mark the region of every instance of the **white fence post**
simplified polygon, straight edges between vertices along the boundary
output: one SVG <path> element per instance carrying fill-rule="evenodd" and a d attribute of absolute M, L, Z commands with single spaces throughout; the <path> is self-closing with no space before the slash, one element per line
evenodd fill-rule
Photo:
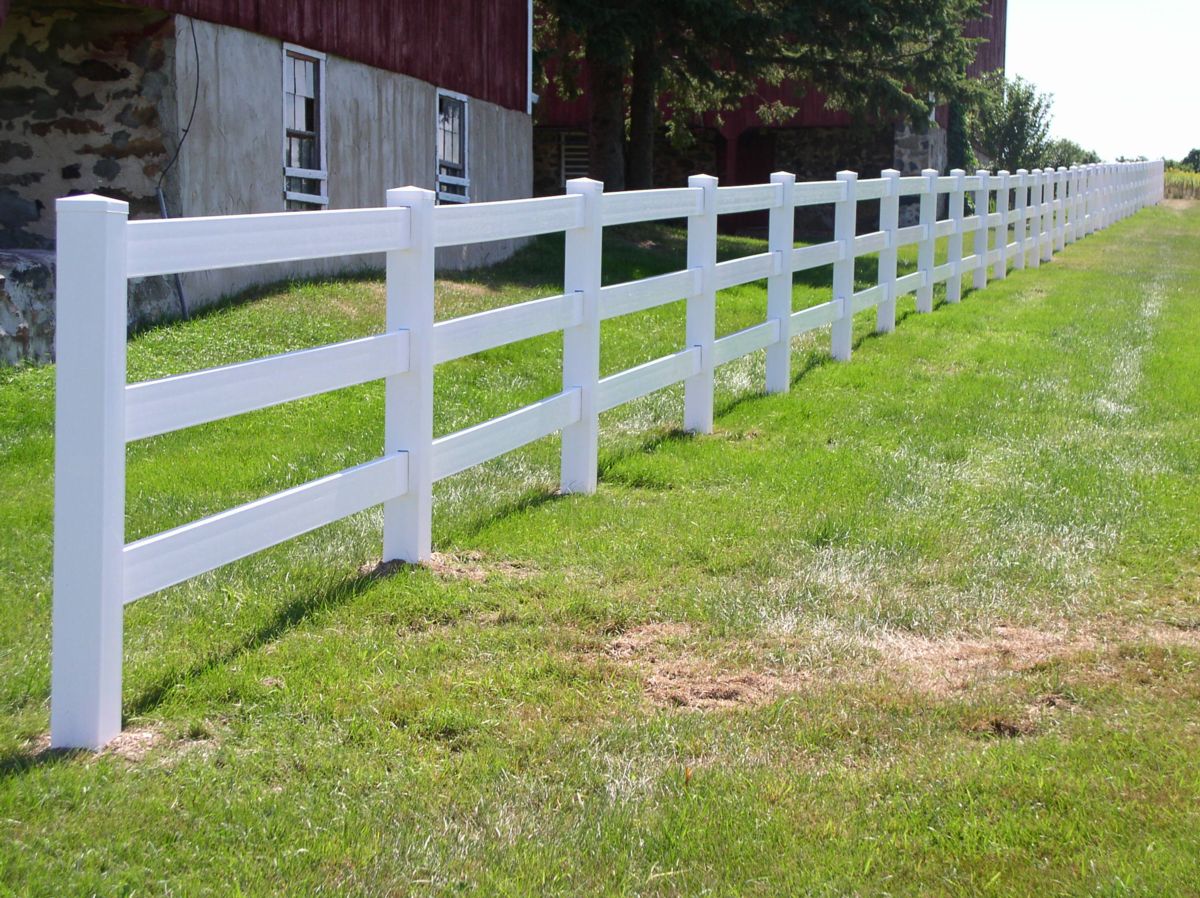
<path fill-rule="evenodd" d="M 52 628 L 51 745 L 57 748 L 99 748 L 121 731 L 122 652 L 124 589 L 125 418 L 127 298 L 126 255 L 128 203 L 88 194 L 57 200 L 57 282 L 54 585 Z"/>
<path fill-rule="evenodd" d="M 1113 165 L 1104 165 L 1102 183 L 1102 202 L 1101 228 L 1106 228 L 1112 223 L 1112 197 Z"/>
<path fill-rule="evenodd" d="M 582 177 L 568 181 L 565 191 L 571 195 L 581 195 L 584 205 L 583 227 L 567 231 L 565 236 L 564 293 L 582 293 L 582 316 L 579 324 L 563 331 L 563 389 L 579 388 L 580 392 L 580 419 L 562 430 L 560 488 L 563 493 L 594 493 L 597 487 L 599 414 L 596 401 L 600 362 L 600 332 L 599 293 L 601 285 L 603 236 L 602 217 L 603 183 Z"/>
<path fill-rule="evenodd" d="M 1114 180 L 1116 186 L 1115 190 L 1116 196 L 1116 220 L 1119 221 L 1126 215 L 1126 182 L 1127 176 L 1123 167 L 1116 170 L 1116 177 Z"/>
<path fill-rule="evenodd" d="M 1010 173 L 1006 170 L 999 170 L 998 175 L 999 185 L 997 189 L 996 200 L 997 211 L 1001 216 L 995 230 L 995 242 L 998 253 L 998 258 L 994 265 L 993 274 L 994 279 L 1005 279 L 1007 274 L 1007 266 L 1009 254 L 1008 246 L 1009 242 L 1008 231 L 1011 218 L 1011 184 Z"/>
<path fill-rule="evenodd" d="M 1055 251 L 1060 252 L 1065 248 L 1066 240 L 1066 216 L 1068 209 L 1067 203 L 1068 179 L 1068 169 L 1064 166 L 1059 166 L 1055 178 L 1057 186 L 1056 193 L 1057 216 L 1054 241 Z"/>
<path fill-rule="evenodd" d="M 1094 231 L 1094 225 L 1092 219 L 1093 187 L 1093 174 L 1095 166 L 1090 164 L 1083 167 L 1081 179 L 1081 216 L 1082 236 L 1086 237 Z"/>
<path fill-rule="evenodd" d="M 879 229 L 887 235 L 887 243 L 878 255 L 877 281 L 883 287 L 883 297 L 877 307 L 876 329 L 878 333 L 890 333 L 895 330 L 896 312 L 895 284 L 897 272 L 897 261 L 898 249 L 896 243 L 899 224 L 899 210 L 900 200 L 898 192 L 900 172 L 895 169 L 884 169 L 881 174 L 884 182 L 884 194 L 880 201 Z"/>
<path fill-rule="evenodd" d="M 1022 168 L 1016 171 L 1017 188 L 1015 192 L 1016 217 L 1014 235 L 1017 246 L 1014 258 L 1014 270 L 1020 270 L 1025 268 L 1028 245 L 1027 238 L 1029 225 L 1028 214 L 1029 172 Z"/>
<path fill-rule="evenodd" d="M 856 197 L 857 173 L 850 171 L 838 171 L 836 178 L 845 185 L 846 196 L 835 204 L 834 241 L 840 244 L 840 259 L 834 263 L 832 282 L 833 298 L 840 304 L 838 317 L 832 322 L 831 339 L 831 356 L 838 361 L 847 361 L 851 358 L 852 346 L 853 318 L 852 298 L 854 290 L 855 256 L 854 240 L 856 235 L 857 202 Z"/>
<path fill-rule="evenodd" d="M 954 184 L 948 196 L 949 207 L 948 216 L 953 223 L 953 230 L 948 239 L 948 262 L 951 266 L 951 274 L 946 283 L 946 303 L 958 303 L 961 299 L 962 289 L 962 264 L 964 241 L 964 217 L 965 191 L 964 187 L 965 171 L 961 169 L 952 169 L 950 174 L 954 179 Z"/>
<path fill-rule="evenodd" d="M 986 288 L 988 277 L 989 229 L 987 221 L 989 207 L 990 175 L 987 170 L 981 169 L 976 172 L 980 180 L 980 186 L 975 193 L 975 211 L 978 222 L 974 238 L 975 252 L 979 257 L 979 263 L 973 273 L 972 289 L 979 290 Z"/>
<path fill-rule="evenodd" d="M 1042 169 L 1042 201 L 1043 207 L 1040 261 L 1045 262 L 1053 261 L 1054 236 L 1054 181 L 1055 175 L 1053 169 Z"/>
<path fill-rule="evenodd" d="M 779 262 L 779 271 L 768 279 L 767 300 L 767 319 L 779 321 L 779 340 L 766 348 L 766 389 L 768 393 L 787 392 L 790 388 L 791 374 L 790 359 L 791 339 L 790 330 L 792 309 L 793 279 L 794 222 L 795 217 L 794 198 L 795 175 L 788 172 L 776 172 L 771 175 L 771 183 L 779 185 L 781 204 L 769 210 L 769 251 L 777 255 Z"/>
<path fill-rule="evenodd" d="M 922 237 L 918 251 L 918 269 L 923 275 L 921 284 L 917 291 L 915 304 L 917 313 L 931 313 L 933 308 L 932 297 L 933 292 L 936 239 L 937 187 L 938 169 L 925 169 L 921 171 L 925 181 L 919 202 L 919 222 L 923 229 Z"/>
<path fill-rule="evenodd" d="M 1047 217 L 1045 221 L 1046 245 L 1042 258 L 1043 261 L 1052 261 L 1055 249 L 1057 226 L 1057 208 L 1056 193 L 1057 175 L 1054 168 L 1043 169 L 1043 174 L 1046 179 L 1046 191 L 1045 196 Z"/>
<path fill-rule="evenodd" d="M 385 378 L 384 455 L 407 452 L 408 488 L 404 496 L 384 502 L 383 559 L 418 563 L 431 557 L 433 405 L 434 237 L 433 217 L 435 192 L 412 186 L 387 190 L 387 207 L 408 207 L 411 237 L 408 248 L 386 253 L 386 331 L 407 331 L 409 336 L 409 371 Z"/>
<path fill-rule="evenodd" d="M 688 218 L 687 267 L 701 270 L 701 290 L 699 294 L 688 298 L 686 309 L 686 342 L 689 347 L 699 347 L 701 355 L 701 371 L 685 381 L 684 429 L 694 433 L 709 434 L 713 430 L 715 313 L 715 277 L 717 226 L 716 200 L 718 179 L 708 175 L 689 176 L 688 186 L 703 190 L 702 211 Z"/>
<path fill-rule="evenodd" d="M 1078 172 L 1075 173 L 1075 214 L 1079 216 L 1079 221 L 1075 223 L 1075 240 L 1081 240 L 1087 237 L 1087 166 L 1080 166 Z"/>
<path fill-rule="evenodd" d="M 1075 243 L 1081 233 L 1079 225 L 1079 178 L 1080 170 L 1078 165 L 1071 165 L 1068 171 L 1068 192 L 1067 199 L 1070 212 L 1065 240 L 1069 244 Z"/>
<path fill-rule="evenodd" d="M 1043 198 L 1045 182 L 1041 169 L 1034 168 L 1030 173 L 1031 181 L 1030 210 L 1031 214 L 1030 223 L 1030 249 L 1029 264 L 1034 270 L 1040 267 L 1042 252 L 1042 240 L 1044 205 Z"/>
<path fill-rule="evenodd" d="M 1089 232 L 1088 227 L 1089 210 L 1088 205 L 1090 197 L 1089 188 L 1089 179 L 1090 165 L 1081 166 L 1079 177 L 1079 231 L 1077 235 L 1081 238 L 1086 237 Z"/>

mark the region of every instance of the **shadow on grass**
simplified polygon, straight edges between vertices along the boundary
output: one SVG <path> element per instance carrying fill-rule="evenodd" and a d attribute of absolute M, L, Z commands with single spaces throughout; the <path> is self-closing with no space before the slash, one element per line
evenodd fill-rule
<path fill-rule="evenodd" d="M 568 496 L 555 487 L 548 487 L 540 491 L 531 490 L 512 500 L 497 503 L 486 511 L 455 528 L 454 533 L 446 535 L 448 542 L 477 535 L 496 523 L 515 515 L 537 508 Z"/>
<path fill-rule="evenodd" d="M 74 749 L 54 749 L 45 747 L 29 750 L 17 750 L 0 754 L 0 783 L 40 769 L 47 768 L 73 760 L 94 757 L 94 753 L 86 750 Z"/>
<path fill-rule="evenodd" d="M 357 597 L 380 578 L 373 569 L 360 571 L 346 577 L 329 588 L 298 597 L 279 608 L 269 621 L 224 650 L 212 653 L 186 668 L 167 673 L 145 688 L 124 706 L 124 720 L 144 715 L 162 704 L 176 686 L 200 677 L 209 671 L 230 663 L 239 657 L 272 642 L 316 614 L 343 605 Z M 414 569 L 416 565 L 407 565 L 405 569 Z"/>

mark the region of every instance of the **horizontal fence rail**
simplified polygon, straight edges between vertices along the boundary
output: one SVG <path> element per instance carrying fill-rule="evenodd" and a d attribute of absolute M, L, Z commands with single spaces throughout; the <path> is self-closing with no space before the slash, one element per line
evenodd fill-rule
<path fill-rule="evenodd" d="M 51 738 L 53 746 L 99 748 L 120 731 L 124 604 L 375 505 L 384 505 L 384 559 L 420 562 L 431 554 L 432 483 L 549 435 L 562 433 L 561 491 L 590 493 L 596 489 L 599 414 L 674 384 L 684 383 L 684 427 L 699 434 L 712 431 L 714 368 L 765 349 L 767 392 L 789 390 L 791 337 L 828 326 L 834 359 L 850 359 L 852 316 L 873 308 L 880 333 L 895 329 L 897 299 L 914 293 L 917 312 L 931 313 L 934 284 L 945 283 L 947 302 L 959 302 L 965 277 L 975 290 L 1015 269 L 1040 266 L 1067 245 L 1162 199 L 1163 165 L 1149 162 L 996 173 L 928 170 L 905 178 L 892 169 L 871 180 L 843 171 L 833 181 L 798 183 L 790 173 L 776 173 L 767 184 L 720 187 L 714 177 L 693 176 L 686 187 L 605 194 L 596 181 L 572 180 L 564 197 L 435 206 L 432 192 L 415 188 L 390 190 L 385 208 L 130 222 L 124 202 L 88 195 L 58 200 L 56 460 Z M 373 336 L 135 384 L 126 383 L 126 301 L 129 278 L 379 252 L 386 254 L 386 328 Z M 385 381 L 384 454 L 375 460 L 125 545 L 126 443 L 373 380 Z M 563 334 L 563 390 L 512 413 L 433 439 L 433 377 L 436 364 L 556 331 Z M 561 294 L 434 323 L 435 248 L 561 232 L 565 234 L 564 282 Z M 686 218 L 688 262 L 680 271 L 602 287 L 602 234 L 606 226 Z M 675 302 L 685 304 L 686 338 L 675 353 L 600 378 L 601 321 Z M 769 216 L 768 252 L 717 262 L 717 216 L 759 211 Z M 767 319 L 729 335 L 715 331 L 716 293 L 725 288 L 766 280 Z M 794 245 L 794 210 L 821 203 L 834 205 L 834 239 L 813 245 Z M 832 265 L 832 294 L 826 302 L 796 311 L 791 305 L 794 273 Z M 877 255 L 875 284 L 855 290 L 855 259 Z M 878 225 L 856 234 L 860 202 L 877 203 Z M 897 275 L 897 250 L 916 246 L 917 270 Z M 937 239 L 949 240 L 946 261 L 934 262 Z"/>

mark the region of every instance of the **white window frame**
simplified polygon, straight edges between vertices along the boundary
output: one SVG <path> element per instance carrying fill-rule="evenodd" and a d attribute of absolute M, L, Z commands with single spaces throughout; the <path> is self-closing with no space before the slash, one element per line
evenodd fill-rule
<path fill-rule="evenodd" d="M 329 204 L 328 188 L 326 70 L 327 58 L 325 53 L 285 42 L 282 48 L 281 75 L 281 107 L 286 123 L 288 99 L 286 88 L 288 65 L 293 58 L 298 57 L 315 62 L 318 125 L 317 142 L 320 167 L 316 170 L 287 166 L 288 137 L 286 124 L 282 129 L 281 160 L 282 164 L 285 207 L 288 201 L 300 202 L 326 208 Z M 289 177 L 320 181 L 321 194 L 317 195 L 287 190 L 287 181 Z"/>
<path fill-rule="evenodd" d="M 463 203 L 470 202 L 470 158 L 469 154 L 470 116 L 470 98 L 464 94 L 439 88 L 437 92 L 434 111 L 434 129 L 433 133 L 435 168 L 435 186 L 438 203 Z M 438 136 L 440 127 L 440 110 L 442 96 L 460 101 L 463 105 L 462 138 L 463 169 L 464 177 L 444 175 L 440 172 L 441 162 Z M 441 189 L 443 184 L 450 184 L 464 188 L 464 194 L 460 194 L 445 192 Z"/>

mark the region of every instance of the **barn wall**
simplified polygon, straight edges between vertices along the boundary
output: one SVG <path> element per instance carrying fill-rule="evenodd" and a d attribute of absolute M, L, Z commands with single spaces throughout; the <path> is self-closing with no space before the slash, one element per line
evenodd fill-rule
<path fill-rule="evenodd" d="M 295 43 L 389 71 L 401 73 L 522 112 L 526 111 L 527 95 L 528 0 L 291 0 L 285 4 L 274 0 L 126 0 L 137 5 L 178 13 Z"/>
<path fill-rule="evenodd" d="M 965 29 L 966 36 L 983 38 L 984 42 L 978 45 L 975 62 L 968 68 L 968 74 L 974 77 L 1005 67 L 1007 0 L 984 0 L 981 5 L 984 13 L 981 17 L 968 23 Z"/>
<path fill-rule="evenodd" d="M 182 214 L 190 216 L 283 211 L 281 41 L 231 27 L 195 21 L 201 71 L 200 99 L 192 129 L 179 158 L 177 190 L 182 199 Z M 435 176 L 435 117 L 437 85 L 334 56 L 326 59 L 325 96 L 328 134 L 329 209 L 383 205 L 387 188 L 411 185 L 433 189 Z M 532 191 L 531 133 L 528 115 L 473 98 L 469 99 L 469 170 L 472 201 L 528 197 Z M 189 301 L 200 305 L 257 283 L 297 276 L 311 276 L 382 267 L 382 256 L 365 256 L 237 270 L 213 271 L 184 276 Z M 191 20 L 178 16 L 176 50 L 178 118 L 185 123 L 190 115 L 196 72 L 195 56 L 190 35 Z M 450 248 L 439 252 L 439 266 L 453 268 L 473 267 L 510 255 L 515 245 L 509 241 L 461 250 Z"/>

